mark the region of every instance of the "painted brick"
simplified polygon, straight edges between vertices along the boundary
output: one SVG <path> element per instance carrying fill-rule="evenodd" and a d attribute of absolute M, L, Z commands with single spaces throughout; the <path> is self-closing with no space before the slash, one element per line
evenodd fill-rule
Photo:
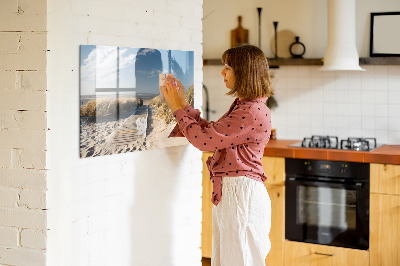
<path fill-rule="evenodd" d="M 0 128 L 15 129 L 19 129 L 42 130 L 46 130 L 47 123 L 46 117 L 47 113 L 40 111 L 28 111 L 6 110 L 0 111 Z"/>
<path fill-rule="evenodd" d="M 9 168 L 11 167 L 11 154 L 9 149 L 0 149 L 0 169 Z"/>
<path fill-rule="evenodd" d="M 36 189 L 46 189 L 46 170 L 30 169 L 24 169 L 0 169 L 0 186 L 5 186 L 17 188 Z"/>
<path fill-rule="evenodd" d="M 0 41 L 1 39 L 0 46 L 0 54 L 15 54 L 19 52 L 19 47 L 20 41 L 19 43 L 20 38 L 20 34 L 15 32 L 0 32 Z"/>
<path fill-rule="evenodd" d="M 4 187 L 0 187 L 0 207 L 5 207 L 12 208 L 17 207 L 18 197 L 18 190 L 15 188 Z"/>
<path fill-rule="evenodd" d="M 46 72 L 44 71 L 16 71 L 15 74 L 16 78 L 14 79 L 16 80 L 15 85 L 15 89 L 26 90 L 41 91 L 45 91 L 46 89 Z"/>
<path fill-rule="evenodd" d="M 44 232 L 39 230 L 33 230 L 23 229 L 21 232 L 21 245 L 22 247 L 38 249 L 46 249 L 46 235 L 44 230 Z"/>
<path fill-rule="evenodd" d="M 45 169 L 46 167 L 46 151 L 42 150 L 36 151 L 38 150 L 28 150 L 24 149 L 21 154 L 21 165 L 23 168 L 32 169 Z"/>
<path fill-rule="evenodd" d="M 0 263 L 7 265 L 22 265 L 37 266 L 41 266 L 46 265 L 46 260 L 45 253 L 42 251 L 30 250 L 22 249 L 16 248 L 18 249 L 0 247 Z"/>
<path fill-rule="evenodd" d="M 15 54 L 0 54 L 0 70 L 39 70 L 46 71 L 46 56 L 47 38 L 47 34 L 42 32 L 22 32 L 20 41 L 21 41 L 19 53 Z"/>
<path fill-rule="evenodd" d="M 23 91 L 0 91 L 0 109 L 7 110 L 7 109 L 16 110 L 28 110 L 45 111 L 46 105 L 46 96 L 45 92 Z"/>
<path fill-rule="evenodd" d="M 0 147 L 2 149 L 24 149 L 39 150 L 45 148 L 46 138 L 46 131 L 22 131 L 11 129 L 0 130 L 0 140 L 1 138 Z"/>
<path fill-rule="evenodd" d="M 0 68 L 0 81 L 1 79 L 0 86 L 0 91 L 3 90 L 11 90 L 15 88 L 16 81 L 15 77 L 16 79 L 15 71 L 5 71 L 5 70 Z"/>
<path fill-rule="evenodd" d="M 17 0 L 2 0 L 1 4 L 0 15 L 2 19 L 0 21 L 0 31 L 46 31 L 46 10 L 47 2 L 43 0 L 35 1 L 34 2 L 25 0 L 15 1 Z"/>
<path fill-rule="evenodd" d="M 41 210 L 28 210 L 23 208 L 19 208 L 11 209 L 0 208 L 0 226 L 10 227 L 11 226 L 15 227 L 32 229 L 45 230 L 46 228 L 46 212 Z"/>
<path fill-rule="evenodd" d="M 27 208 L 34 209 L 45 209 L 46 207 L 46 191 L 44 190 L 38 190 L 22 189 L 20 193 L 20 200 L 19 202 L 20 206 L 29 207 Z"/>
<path fill-rule="evenodd" d="M 18 8 L 18 1 L 12 0 L 2 0 L 1 5 L 0 14 L 3 15 L 9 13 L 13 13 L 17 12 Z"/>
<path fill-rule="evenodd" d="M 43 0 L 37 0 L 33 2 L 34 1 L 26 0 L 19 0 L 20 4 L 20 8 L 23 10 L 23 14 L 39 14 L 46 15 L 47 7 L 47 1 Z"/>
<path fill-rule="evenodd" d="M 18 229 L 14 228 L 12 228 L 0 227 L 0 246 L 15 247 L 19 246 L 18 245 L 19 233 Z M 1 264 L 1 260 L 0 258 L 0 262 Z"/>

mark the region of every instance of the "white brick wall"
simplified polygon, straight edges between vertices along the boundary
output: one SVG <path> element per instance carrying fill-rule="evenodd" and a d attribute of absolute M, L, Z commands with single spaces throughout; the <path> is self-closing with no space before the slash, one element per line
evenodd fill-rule
<path fill-rule="evenodd" d="M 46 27 L 46 1 L 24 1 L 4 0 L 0 4 L 0 117 L 0 265 L 45 265 L 47 217 L 46 206 L 46 129 L 46 44 L 47 40 Z"/>
<path fill-rule="evenodd" d="M 116 265 L 120 266 L 141 265 L 201 265 L 201 185 L 202 177 L 201 152 L 189 146 L 182 146 L 109 156 L 79 159 L 79 45 L 84 44 L 188 50 L 195 50 L 195 80 L 196 106 L 201 105 L 202 64 L 202 0 L 154 0 L 142 1 L 120 0 L 57 0 L 48 2 L 48 66 L 47 70 L 48 98 L 48 121 L 47 144 L 48 191 L 47 196 L 48 219 L 47 264 L 60 266 L 81 265 Z"/>

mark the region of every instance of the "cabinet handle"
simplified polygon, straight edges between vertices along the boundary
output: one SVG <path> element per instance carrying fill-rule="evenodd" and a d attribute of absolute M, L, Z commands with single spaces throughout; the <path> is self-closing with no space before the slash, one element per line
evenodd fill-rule
<path fill-rule="evenodd" d="M 331 256 L 332 256 L 332 257 L 336 255 L 334 254 L 330 254 L 324 253 L 314 252 L 314 254 L 318 255 Z"/>

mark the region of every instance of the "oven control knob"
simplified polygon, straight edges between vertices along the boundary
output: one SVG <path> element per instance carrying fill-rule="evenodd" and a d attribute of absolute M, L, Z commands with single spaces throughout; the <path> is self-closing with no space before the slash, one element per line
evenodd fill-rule
<path fill-rule="evenodd" d="M 312 169 L 311 162 L 305 162 L 305 166 L 307 171 L 311 171 Z"/>
<path fill-rule="evenodd" d="M 347 168 L 347 164 L 342 164 L 340 171 L 341 174 L 344 174 L 345 173 Z"/>

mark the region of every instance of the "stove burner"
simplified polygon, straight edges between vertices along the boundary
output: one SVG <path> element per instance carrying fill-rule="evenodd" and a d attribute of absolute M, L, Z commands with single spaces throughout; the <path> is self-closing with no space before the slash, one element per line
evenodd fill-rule
<path fill-rule="evenodd" d="M 349 150 L 364 151 L 368 151 L 372 149 L 375 149 L 377 146 L 376 138 L 347 138 L 349 139 L 345 139 L 341 140 L 341 149 Z"/>
<path fill-rule="evenodd" d="M 301 147 L 316 148 L 325 148 L 338 149 L 338 137 L 334 136 L 320 136 L 314 135 L 310 138 L 304 138 L 302 142 Z"/>
<path fill-rule="evenodd" d="M 339 144 L 338 137 L 334 136 L 322 136 L 314 135 L 310 138 L 304 138 L 301 143 L 297 143 L 290 145 L 295 147 L 314 148 L 337 149 L 347 150 L 364 151 L 370 151 L 378 147 L 377 145 L 376 138 L 372 138 L 350 137 L 346 139 L 342 139 L 340 142 L 340 147 Z"/>

